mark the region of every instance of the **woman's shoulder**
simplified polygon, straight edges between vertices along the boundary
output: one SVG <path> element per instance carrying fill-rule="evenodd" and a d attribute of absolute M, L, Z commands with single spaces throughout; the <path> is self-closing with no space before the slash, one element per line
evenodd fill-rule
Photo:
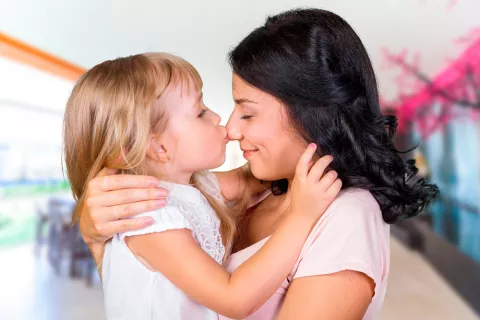
<path fill-rule="evenodd" d="M 376 284 L 376 295 L 382 298 L 386 278 L 389 271 L 389 225 L 384 222 L 379 205 L 372 194 L 367 190 L 351 188 L 341 191 L 335 200 L 316 225 L 305 243 L 297 263 L 293 269 L 290 276 L 294 278 L 330 274 L 346 270 L 361 272 L 371 278 Z"/>
<path fill-rule="evenodd" d="M 356 188 L 348 188 L 341 191 L 336 198 L 332 203 L 325 213 L 325 215 L 341 214 L 342 215 L 355 215 L 357 216 L 361 214 L 381 216 L 381 210 L 379 205 L 377 201 L 370 191 L 364 189 Z"/>
<path fill-rule="evenodd" d="M 323 238 L 331 236 L 335 238 L 340 233 L 344 234 L 348 233 L 355 234 L 368 234 L 375 233 L 387 237 L 389 233 L 389 225 L 384 222 L 380 206 L 374 197 L 368 190 L 353 188 L 342 190 L 334 201 L 319 220 L 311 233 L 311 238 L 315 238 L 319 237 Z"/>

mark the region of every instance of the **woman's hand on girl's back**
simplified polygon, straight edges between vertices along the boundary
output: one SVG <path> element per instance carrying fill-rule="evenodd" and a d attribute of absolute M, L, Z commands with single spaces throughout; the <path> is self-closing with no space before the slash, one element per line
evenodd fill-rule
<path fill-rule="evenodd" d="M 328 166 L 333 160 L 332 156 L 327 155 L 321 158 L 314 163 L 312 160 L 316 150 L 316 144 L 310 144 L 300 158 L 297 164 L 295 176 L 291 186 L 292 198 L 291 211 L 295 214 L 306 215 L 316 220 L 320 218 L 338 194 L 342 186 L 341 180 L 337 178 L 337 174 L 334 170 L 326 171 Z"/>
<path fill-rule="evenodd" d="M 159 180 L 153 177 L 134 175 L 117 175 L 117 170 L 113 169 L 104 168 L 97 176 L 89 182 L 86 190 L 84 206 L 81 212 L 79 224 L 84 241 L 91 247 L 97 245 L 103 246 L 106 241 L 111 238 L 114 234 L 131 230 L 137 230 L 149 226 L 155 221 L 150 217 L 134 218 L 128 219 L 137 214 L 147 212 L 165 206 L 165 201 L 168 191 L 158 187 Z"/>

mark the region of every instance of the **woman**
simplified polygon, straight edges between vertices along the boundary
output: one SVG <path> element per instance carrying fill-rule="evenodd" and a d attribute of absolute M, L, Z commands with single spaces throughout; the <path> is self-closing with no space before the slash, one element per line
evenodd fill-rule
<path fill-rule="evenodd" d="M 417 170 L 412 162 L 404 163 L 391 142 L 396 126 L 396 118 L 382 115 L 379 106 L 376 80 L 370 60 L 362 43 L 351 27 L 339 16 L 325 10 L 306 9 L 290 11 L 268 18 L 264 25 L 250 33 L 230 54 L 230 62 L 233 68 L 233 92 L 235 108 L 227 124 L 230 140 L 238 140 L 255 179 L 271 182 L 271 188 L 252 200 L 252 205 L 240 221 L 241 235 L 236 241 L 233 253 L 225 264 L 231 272 L 260 248 L 279 223 L 290 202 L 289 185 L 293 178 L 297 162 L 308 141 L 318 144 L 318 157 L 331 153 L 334 159 L 331 165 L 343 182 L 343 189 L 313 230 L 295 267 L 274 296 L 248 319 L 373 319 L 383 303 L 389 268 L 389 223 L 419 215 L 437 197 L 438 189 L 422 180 L 410 182 Z M 101 261 L 105 241 L 115 233 L 145 227 L 149 220 L 123 219 L 164 204 L 165 191 L 155 188 L 147 176 L 112 176 L 114 170 L 107 169 L 89 184 L 80 223 L 83 235 L 97 262 Z M 228 200 L 239 200 L 245 188 L 238 170 L 216 174 L 224 197 Z"/>

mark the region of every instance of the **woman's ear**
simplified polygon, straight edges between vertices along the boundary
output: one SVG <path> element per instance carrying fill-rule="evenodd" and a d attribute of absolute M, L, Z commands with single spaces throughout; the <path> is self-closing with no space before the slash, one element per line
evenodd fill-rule
<path fill-rule="evenodd" d="M 161 143 L 161 140 L 157 137 L 151 136 L 149 146 L 147 150 L 147 157 L 157 162 L 166 163 L 172 158 L 168 155 L 168 151 L 165 145 Z"/>

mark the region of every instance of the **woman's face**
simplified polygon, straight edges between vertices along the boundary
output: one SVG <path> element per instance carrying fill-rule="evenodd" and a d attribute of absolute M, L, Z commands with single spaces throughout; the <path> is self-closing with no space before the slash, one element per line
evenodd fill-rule
<path fill-rule="evenodd" d="M 294 177 L 296 165 L 307 144 L 304 140 L 291 125 L 285 107 L 281 102 L 271 95 L 253 87 L 234 74 L 233 79 L 233 96 L 235 103 L 235 108 L 226 125 L 229 138 L 233 140 L 238 140 L 244 156 L 249 163 L 253 174 L 257 179 L 271 181 L 285 178 L 290 179 Z"/>

